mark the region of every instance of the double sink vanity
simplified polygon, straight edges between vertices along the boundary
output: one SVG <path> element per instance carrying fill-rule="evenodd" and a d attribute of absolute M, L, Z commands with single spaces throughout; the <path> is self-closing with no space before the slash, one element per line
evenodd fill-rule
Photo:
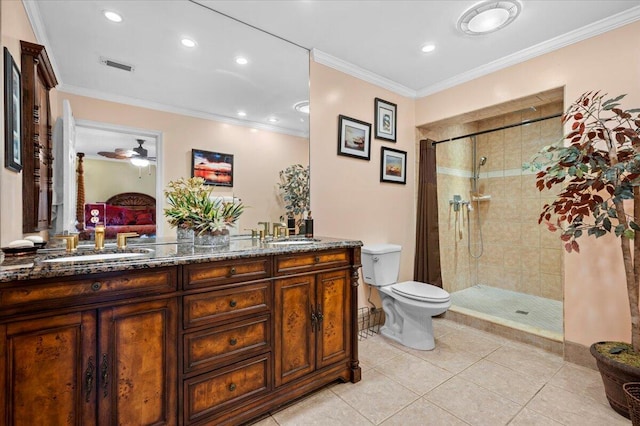
<path fill-rule="evenodd" d="M 257 239 L 232 237 L 230 244 L 222 248 L 194 247 L 193 243 L 158 240 L 148 244 L 134 243 L 123 249 L 108 246 L 98 253 L 90 246 L 71 253 L 61 250 L 41 250 L 31 256 L 7 257 L 0 267 L 0 378 L 6 385 L 0 396 L 0 423 L 10 425 L 63 424 L 210 425 L 247 423 L 336 380 L 356 382 L 360 380 L 357 344 L 357 294 L 360 241 L 323 238 L 262 242 Z"/>

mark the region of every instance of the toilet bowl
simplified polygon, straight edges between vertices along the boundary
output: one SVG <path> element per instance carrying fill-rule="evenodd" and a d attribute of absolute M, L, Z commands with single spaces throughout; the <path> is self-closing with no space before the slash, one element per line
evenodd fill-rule
<path fill-rule="evenodd" d="M 420 350 L 432 350 L 435 346 L 435 341 L 433 335 L 432 317 L 444 313 L 451 305 L 450 294 L 441 288 L 428 284 L 415 281 L 396 282 L 399 271 L 401 246 L 392 244 L 364 245 L 361 250 L 362 254 L 362 268 L 364 282 L 378 288 L 385 316 L 385 323 L 380 329 L 381 334 L 406 346 Z"/>

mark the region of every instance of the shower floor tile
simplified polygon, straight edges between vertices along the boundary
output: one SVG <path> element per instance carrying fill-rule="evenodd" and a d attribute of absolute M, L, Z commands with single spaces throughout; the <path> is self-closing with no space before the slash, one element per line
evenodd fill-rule
<path fill-rule="evenodd" d="M 474 311 L 494 317 L 536 328 L 556 334 L 563 335 L 563 309 L 562 302 L 545 298 L 492 287 L 484 285 L 477 285 L 451 294 L 452 305 L 470 311 Z"/>

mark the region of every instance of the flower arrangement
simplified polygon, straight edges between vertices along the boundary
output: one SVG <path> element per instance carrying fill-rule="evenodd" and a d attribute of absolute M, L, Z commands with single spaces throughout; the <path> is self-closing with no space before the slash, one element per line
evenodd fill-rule
<path fill-rule="evenodd" d="M 195 177 L 187 179 L 182 178 L 169 182 L 168 187 L 164 192 L 169 207 L 164 209 L 165 214 L 171 227 L 177 227 L 193 229 L 196 234 L 223 232 L 229 227 L 234 225 L 244 210 L 244 206 L 241 201 L 227 202 L 211 198 L 211 188 L 207 187 L 203 178 Z"/>
<path fill-rule="evenodd" d="M 299 223 L 302 219 L 302 216 L 304 212 L 309 210 L 310 199 L 309 176 L 309 166 L 305 167 L 300 164 L 294 164 L 279 172 L 281 182 L 278 185 L 282 195 L 283 200 L 285 204 L 285 209 L 288 217 L 292 218 L 299 215 Z"/>

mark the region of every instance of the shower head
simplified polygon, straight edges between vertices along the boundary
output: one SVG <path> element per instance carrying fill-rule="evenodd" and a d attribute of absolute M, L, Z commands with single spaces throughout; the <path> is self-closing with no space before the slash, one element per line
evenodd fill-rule
<path fill-rule="evenodd" d="M 488 157 L 483 156 L 480 158 L 479 165 L 480 166 L 484 166 L 486 164 L 487 158 Z"/>

